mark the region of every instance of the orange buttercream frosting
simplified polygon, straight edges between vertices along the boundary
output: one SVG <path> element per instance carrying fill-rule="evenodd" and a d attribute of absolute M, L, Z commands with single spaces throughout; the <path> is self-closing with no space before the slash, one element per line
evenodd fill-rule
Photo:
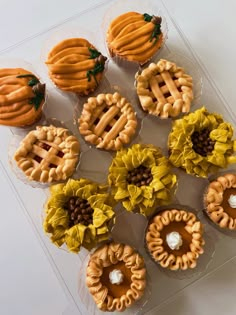
<path fill-rule="evenodd" d="M 42 107 L 45 101 L 44 94 L 45 85 L 41 84 L 34 74 L 24 69 L 20 68 L 4 68 L 0 70 L 0 124 L 10 126 L 23 126 L 30 125 L 37 121 L 41 117 L 42 111 Z M 37 84 L 38 88 L 40 85 L 40 90 L 35 90 Z"/>
<path fill-rule="evenodd" d="M 49 70 L 49 76 L 56 86 L 62 90 L 77 93 L 81 95 L 87 95 L 95 89 L 102 78 L 106 57 L 102 56 L 90 42 L 82 38 L 70 38 L 62 41 L 52 48 L 48 55 L 48 58 L 46 62 Z"/>
<path fill-rule="evenodd" d="M 135 12 L 128 12 L 119 16 L 112 21 L 108 29 L 107 34 L 107 44 L 110 52 L 112 56 L 116 55 L 121 57 L 129 61 L 135 61 L 143 64 L 149 60 L 156 52 L 161 46 L 163 42 L 163 34 L 160 29 L 161 21 L 160 17 L 151 16 L 147 14 L 143 14 Z"/>

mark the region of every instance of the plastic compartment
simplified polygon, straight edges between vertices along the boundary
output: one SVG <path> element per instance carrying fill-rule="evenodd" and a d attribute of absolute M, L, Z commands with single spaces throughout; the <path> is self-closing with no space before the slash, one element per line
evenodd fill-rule
<path fill-rule="evenodd" d="M 93 315 L 96 310 L 89 312 L 78 293 L 78 273 L 82 266 L 85 256 L 82 252 L 78 255 L 69 254 L 62 250 L 57 249 L 43 233 L 41 223 L 42 201 L 45 197 L 45 190 L 33 189 L 19 181 L 15 180 L 15 175 L 6 166 L 6 171 L 12 183 L 13 188 L 38 235 L 39 239 L 56 274 L 68 298 L 68 310 L 76 310 L 76 314 Z M 148 303 L 143 307 L 142 314 L 156 314 L 158 309 L 180 291 L 219 267 L 236 255 L 235 239 L 214 230 L 213 239 L 215 246 L 214 258 L 203 273 L 181 280 L 170 277 L 159 270 L 155 264 L 145 255 L 144 247 L 141 253 L 145 258 L 148 270 L 153 270 L 155 276 L 152 280 L 152 291 Z M 177 29 L 175 24 L 160 0 L 150 1 L 156 12 L 160 9 L 166 18 L 169 30 L 166 45 L 158 52 L 158 58 L 164 58 L 170 53 L 187 56 L 195 63 L 203 80 L 202 93 L 199 103 L 196 108 L 201 104 L 205 105 L 209 111 L 221 113 L 225 120 L 236 126 L 235 118 L 214 86 L 213 80 L 204 72 L 184 38 L 183 34 Z M 175 194 L 179 203 L 191 206 L 191 208 L 202 209 L 202 197 L 208 180 L 198 178 L 188 175 L 182 170 L 178 169 L 176 172 L 178 176 L 178 189 Z M 101 26 L 103 17 L 110 6 L 110 1 L 106 0 L 81 14 L 73 17 L 57 29 L 74 27 L 78 29 L 89 23 L 89 29 L 97 31 L 96 35 L 99 39 L 99 48 L 103 53 L 106 49 L 104 41 L 104 32 Z M 46 82 L 50 81 L 45 73 L 45 67 L 40 58 L 40 53 L 43 43 L 56 31 L 54 29 L 30 39 L 7 51 L 7 57 L 17 56 L 33 63 L 37 72 L 43 77 Z M 82 151 L 80 167 L 82 171 L 79 176 L 87 177 L 94 180 L 101 181 L 106 177 L 106 172 L 112 158 L 111 154 L 94 149 L 90 151 L 83 147 Z M 151 143 L 160 147 L 167 155 L 167 138 L 171 125 L 171 121 L 162 121 L 145 116 L 139 138 L 139 143 Z M 62 94 L 53 87 L 50 92 L 53 96 L 50 101 L 50 107 L 46 112 L 46 116 L 56 118 L 64 121 L 67 127 L 80 137 L 74 125 L 73 114 L 75 102 L 66 97 L 62 97 Z M 110 84 L 119 86 L 128 90 L 130 97 L 135 97 L 134 76 L 137 71 L 137 66 L 119 67 L 114 61 L 109 61 L 109 68 L 106 74 Z M 123 219 L 117 224 L 117 239 L 129 242 L 132 246 L 131 230 L 141 242 L 146 222 L 144 217 L 124 212 Z M 7 150 L 2 152 L 3 160 L 7 160 Z M 138 4 L 132 2 L 135 7 L 139 10 Z M 122 229 L 122 234 L 118 232 L 119 225 Z M 37 200 L 37 209 L 35 206 Z"/>

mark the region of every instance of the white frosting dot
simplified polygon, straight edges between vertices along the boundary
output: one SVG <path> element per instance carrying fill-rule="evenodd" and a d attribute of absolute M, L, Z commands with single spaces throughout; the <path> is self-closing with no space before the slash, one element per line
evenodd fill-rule
<path fill-rule="evenodd" d="M 230 195 L 229 200 L 228 198 L 228 202 L 231 208 L 236 208 L 236 195 L 232 195 L 234 194 Z"/>
<path fill-rule="evenodd" d="M 166 241 L 169 247 L 173 250 L 179 250 L 179 249 L 182 245 L 183 243 L 181 235 L 177 232 L 173 231 L 175 232 L 172 232 L 166 235 Z"/>
<path fill-rule="evenodd" d="M 109 279 L 112 284 L 116 284 L 118 285 L 122 283 L 124 278 L 124 276 L 122 272 L 119 270 L 115 269 L 109 273 Z"/>

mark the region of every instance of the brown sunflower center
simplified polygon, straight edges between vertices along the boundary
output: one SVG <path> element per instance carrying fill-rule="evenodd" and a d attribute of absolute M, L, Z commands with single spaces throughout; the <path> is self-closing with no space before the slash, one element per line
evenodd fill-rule
<path fill-rule="evenodd" d="M 213 140 L 209 137 L 210 131 L 210 130 L 206 128 L 200 131 L 195 131 L 191 136 L 191 140 L 193 144 L 192 149 L 198 154 L 205 157 L 206 156 L 213 151 L 214 147 L 215 141 Z"/>
<path fill-rule="evenodd" d="M 128 184 L 132 184 L 138 186 L 138 187 L 143 186 L 148 186 L 151 182 L 153 178 L 151 171 L 151 169 L 146 167 L 147 166 L 140 165 L 140 166 L 129 171 L 128 172 L 126 179 L 128 183 Z"/>
<path fill-rule="evenodd" d="M 64 206 L 65 210 L 67 210 L 69 215 L 69 226 L 71 227 L 79 223 L 87 226 L 93 223 L 93 214 L 94 210 L 91 207 L 88 201 L 79 197 L 76 197 L 72 196 L 74 197 L 70 197 L 66 204 Z"/>

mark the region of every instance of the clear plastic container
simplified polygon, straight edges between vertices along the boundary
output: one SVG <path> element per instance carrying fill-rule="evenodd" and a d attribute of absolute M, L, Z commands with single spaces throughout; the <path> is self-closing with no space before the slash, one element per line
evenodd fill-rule
<path fill-rule="evenodd" d="M 6 166 L 6 171 L 17 195 L 35 230 L 50 262 L 68 298 L 68 310 L 75 309 L 77 314 L 90 315 L 96 314 L 96 309 L 87 310 L 84 301 L 84 290 L 78 291 L 78 272 L 82 269 L 84 260 L 87 255 L 82 252 L 78 255 L 70 254 L 55 247 L 43 232 L 41 224 L 41 211 L 43 206 L 45 191 L 34 189 L 15 180 L 15 175 Z M 172 297 L 185 288 L 214 270 L 218 268 L 236 255 L 235 239 L 221 233 L 214 229 L 212 237 L 215 248 L 215 255 L 203 272 L 184 279 L 176 279 L 165 274 L 146 256 L 144 246 L 140 252 L 146 260 L 148 271 L 156 276 L 151 279 L 151 295 L 147 303 L 143 306 L 142 313 L 156 314 L 158 309 Z M 178 28 L 160 0 L 151 0 L 150 2 L 155 11 L 161 10 L 166 18 L 168 25 L 168 40 L 162 49 L 158 52 L 158 57 L 164 58 L 170 53 L 174 55 L 184 55 L 194 63 L 202 78 L 202 95 L 193 109 L 199 108 L 201 105 L 205 105 L 208 111 L 221 113 L 225 120 L 236 126 L 236 118 L 215 87 L 212 79 L 201 67 L 190 48 L 183 35 Z M 85 177 L 99 181 L 106 179 L 107 171 L 112 159 L 112 154 L 82 145 L 82 151 L 78 176 Z M 110 1 L 103 1 L 81 14 L 75 16 L 61 25 L 57 29 L 80 28 L 89 23 L 89 28 L 97 31 L 96 36 L 99 41 L 99 49 L 104 52 L 106 48 L 104 41 L 103 17 L 110 6 Z M 179 203 L 198 209 L 202 209 L 202 199 L 205 187 L 208 183 L 208 179 L 203 179 L 188 175 L 182 170 L 178 169 L 176 172 L 178 176 L 178 188 L 176 192 L 176 197 Z M 64 121 L 67 127 L 80 137 L 75 124 L 73 114 L 76 101 L 67 95 L 63 95 L 53 87 L 48 91 L 50 104 L 45 111 L 46 118 L 54 118 Z M 56 31 L 54 29 L 30 39 L 7 51 L 7 57 L 17 56 L 28 60 L 35 66 L 37 72 L 48 82 L 50 81 L 45 72 L 45 66 L 40 58 L 40 53 L 43 43 Z M 141 143 L 151 143 L 162 148 L 163 152 L 167 154 L 167 139 L 171 126 L 171 120 L 163 121 L 158 120 L 147 114 L 143 120 L 138 140 Z M 143 242 L 143 235 L 147 220 L 140 215 L 124 212 L 121 220 L 117 220 L 117 226 L 113 231 L 116 235 L 116 239 L 133 245 L 137 242 Z M 130 97 L 135 99 L 134 76 L 138 69 L 136 65 L 122 67 L 110 60 L 106 76 L 109 84 L 118 86 L 127 90 Z M 140 2 L 132 1 L 132 6 L 139 10 Z M 2 152 L 3 158 L 7 159 L 7 148 L 6 152 Z M 34 206 L 37 199 L 37 208 Z M 138 110 L 138 102 L 135 105 Z M 141 2 L 146 5 L 146 1 Z"/>

